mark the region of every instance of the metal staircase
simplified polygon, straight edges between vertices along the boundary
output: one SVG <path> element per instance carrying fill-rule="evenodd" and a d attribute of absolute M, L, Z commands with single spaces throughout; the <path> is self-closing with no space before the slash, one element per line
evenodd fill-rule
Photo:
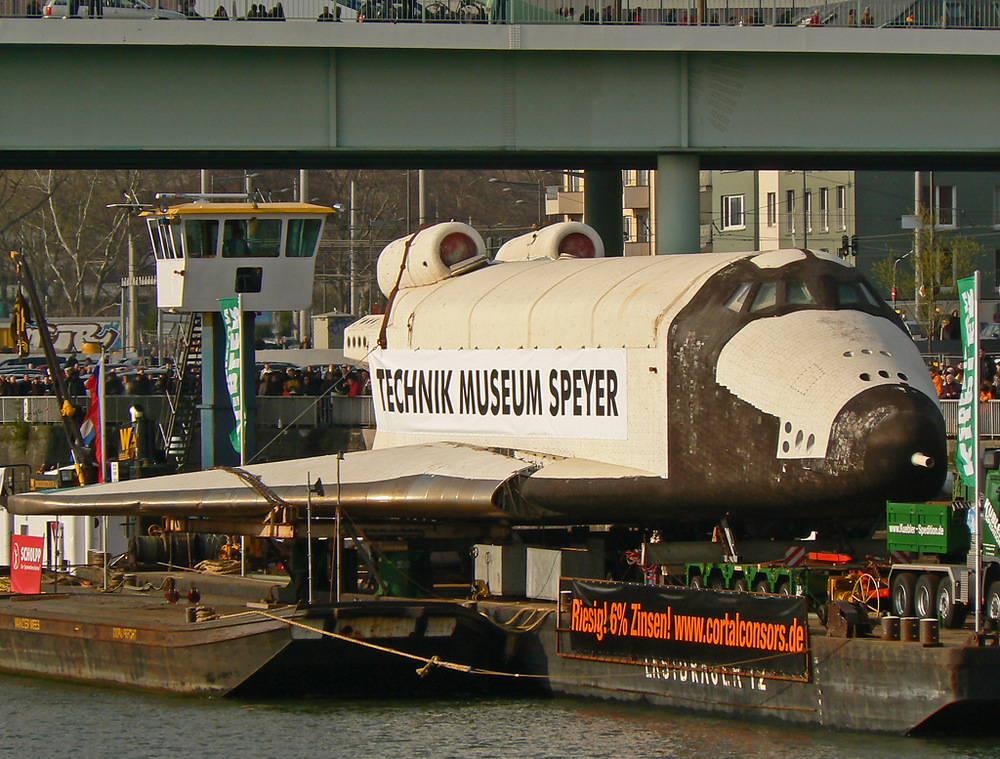
<path fill-rule="evenodd" d="M 195 435 L 199 426 L 198 407 L 201 397 L 202 329 L 201 312 L 191 312 L 181 324 L 182 328 L 175 352 L 176 364 L 174 383 L 166 395 L 170 411 L 164 432 L 167 454 L 175 460 L 178 470 L 183 470 L 187 465 Z"/>

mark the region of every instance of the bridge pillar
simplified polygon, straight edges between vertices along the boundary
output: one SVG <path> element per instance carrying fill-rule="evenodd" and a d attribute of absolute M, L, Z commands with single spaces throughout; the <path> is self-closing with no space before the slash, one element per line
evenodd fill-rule
<path fill-rule="evenodd" d="M 240 466 L 240 455 L 233 447 L 229 435 L 235 428 L 235 420 L 226 380 L 226 331 L 221 312 L 202 312 L 202 402 L 200 406 L 201 416 L 201 447 L 202 469 L 208 469 L 218 465 Z M 243 314 L 242 367 L 245 379 L 244 416 L 246 427 L 244 438 L 247 451 L 246 458 L 249 462 L 255 452 L 254 432 L 256 425 L 256 372 L 253 340 L 256 313 L 246 310 Z"/>
<path fill-rule="evenodd" d="M 586 170 L 584 184 L 584 221 L 595 230 L 604 242 L 606 257 L 620 257 L 624 255 L 623 227 L 623 190 L 621 170 Z"/>
<path fill-rule="evenodd" d="M 655 253 L 659 255 L 683 253 L 695 253 L 700 251 L 700 184 L 698 156 L 686 155 L 660 155 L 657 160 L 657 170 L 655 186 Z"/>

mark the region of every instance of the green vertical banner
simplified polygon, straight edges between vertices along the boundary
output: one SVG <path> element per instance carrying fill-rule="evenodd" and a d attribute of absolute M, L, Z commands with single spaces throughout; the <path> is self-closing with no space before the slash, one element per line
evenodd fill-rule
<path fill-rule="evenodd" d="M 241 385 L 242 319 L 239 298 L 218 299 L 226 332 L 226 352 L 225 367 L 227 388 L 229 392 L 236 422 L 236 426 L 229 437 L 235 451 L 242 454 L 242 432 L 244 420 Z"/>
<path fill-rule="evenodd" d="M 960 322 L 963 351 L 963 369 L 961 393 L 958 404 L 958 427 L 955 460 L 958 473 L 964 483 L 978 493 L 977 469 L 979 430 L 978 423 L 979 384 L 978 311 L 979 300 L 978 270 L 973 276 L 958 280 L 959 292 Z"/>

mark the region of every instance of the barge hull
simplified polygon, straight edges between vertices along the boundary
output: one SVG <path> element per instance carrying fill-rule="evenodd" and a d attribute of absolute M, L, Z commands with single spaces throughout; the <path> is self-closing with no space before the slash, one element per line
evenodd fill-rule
<path fill-rule="evenodd" d="M 558 653 L 555 622 L 539 630 L 537 655 L 544 659 L 531 665 L 546 670 L 552 693 L 627 701 L 643 701 L 658 706 L 750 719 L 815 725 L 839 729 L 907 734 L 949 730 L 949 716 L 959 712 L 971 718 L 992 713 L 996 731 L 995 716 L 1000 708 L 1000 647 L 935 646 L 867 638 L 844 639 L 813 635 L 809 660 L 810 678 L 799 680 L 730 673 L 693 663 L 647 661 L 628 663 L 580 658 Z"/>

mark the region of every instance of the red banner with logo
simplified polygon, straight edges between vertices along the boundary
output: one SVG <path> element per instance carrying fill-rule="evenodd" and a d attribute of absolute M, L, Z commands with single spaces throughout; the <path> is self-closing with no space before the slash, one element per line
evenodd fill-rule
<path fill-rule="evenodd" d="M 14 534 L 11 537 L 11 555 L 10 568 L 11 589 L 12 593 L 35 594 L 40 593 L 44 537 Z"/>

